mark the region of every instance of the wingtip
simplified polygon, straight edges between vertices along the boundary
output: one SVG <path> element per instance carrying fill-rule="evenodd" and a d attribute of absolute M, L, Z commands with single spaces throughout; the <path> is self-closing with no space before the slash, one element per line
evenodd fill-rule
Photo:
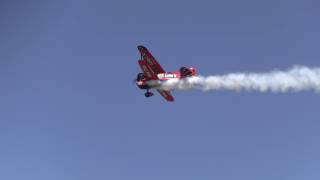
<path fill-rule="evenodd" d="M 141 50 L 146 49 L 144 46 L 140 45 L 137 46 L 138 50 Z"/>

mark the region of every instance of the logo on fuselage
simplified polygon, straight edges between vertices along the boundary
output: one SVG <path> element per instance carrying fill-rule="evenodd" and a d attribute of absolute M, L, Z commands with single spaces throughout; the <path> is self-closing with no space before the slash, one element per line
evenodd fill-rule
<path fill-rule="evenodd" d="M 162 73 L 161 73 L 157 75 L 159 79 L 160 79 L 167 78 L 165 79 L 176 78 L 177 77 L 176 74 Z"/>

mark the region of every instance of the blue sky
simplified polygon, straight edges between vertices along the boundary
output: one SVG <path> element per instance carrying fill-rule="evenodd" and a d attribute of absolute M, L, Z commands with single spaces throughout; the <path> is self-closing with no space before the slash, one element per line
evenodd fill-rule
<path fill-rule="evenodd" d="M 251 92 L 237 92 L 223 91 L 211 92 L 193 91 L 173 92 L 177 102 L 167 103 L 159 95 L 146 99 L 143 94 L 132 82 L 139 70 L 137 45 L 145 45 L 168 72 L 183 66 L 195 66 L 202 76 L 232 72 L 263 72 L 275 69 L 286 69 L 297 64 L 314 67 L 320 65 L 320 26 L 318 22 L 320 17 L 320 3 L 316 1 L 281 0 L 259 1 L 250 0 L 188 1 L 148 1 L 144 0 L 130 1 L 75 0 L 63 1 L 4 1 L 0 4 L 0 100 L 0 179 L 13 180 L 101 179 L 130 180 L 194 179 L 285 180 L 318 180 L 320 176 L 320 108 L 319 94 L 308 92 L 280 94 Z"/>

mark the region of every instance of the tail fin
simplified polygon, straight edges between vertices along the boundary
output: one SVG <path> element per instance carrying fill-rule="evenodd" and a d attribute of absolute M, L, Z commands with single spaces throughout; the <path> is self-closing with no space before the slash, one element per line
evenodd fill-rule
<path fill-rule="evenodd" d="M 180 69 L 180 73 L 182 78 L 194 76 L 196 75 L 196 69 L 193 67 L 189 68 L 185 67 L 181 67 Z"/>

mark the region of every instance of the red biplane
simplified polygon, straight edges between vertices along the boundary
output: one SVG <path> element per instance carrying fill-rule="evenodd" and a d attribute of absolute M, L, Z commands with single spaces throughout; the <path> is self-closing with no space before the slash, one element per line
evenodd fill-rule
<path fill-rule="evenodd" d="M 183 67 L 181 67 L 179 71 L 171 72 L 165 72 L 158 62 L 156 60 L 148 50 L 148 49 L 143 46 L 138 46 L 138 49 L 141 55 L 141 59 L 138 62 L 142 70 L 142 73 L 138 73 L 136 81 L 137 86 L 141 89 L 146 89 L 147 91 L 145 94 L 146 97 L 150 97 L 154 94 L 148 90 L 153 89 L 157 89 L 158 92 L 168 101 L 174 101 L 174 99 L 170 92 L 165 90 L 159 89 L 160 83 L 154 83 L 156 81 L 160 82 L 162 81 L 166 81 L 170 79 L 179 79 L 194 76 L 196 75 L 196 69 L 193 67 L 189 68 Z"/>

